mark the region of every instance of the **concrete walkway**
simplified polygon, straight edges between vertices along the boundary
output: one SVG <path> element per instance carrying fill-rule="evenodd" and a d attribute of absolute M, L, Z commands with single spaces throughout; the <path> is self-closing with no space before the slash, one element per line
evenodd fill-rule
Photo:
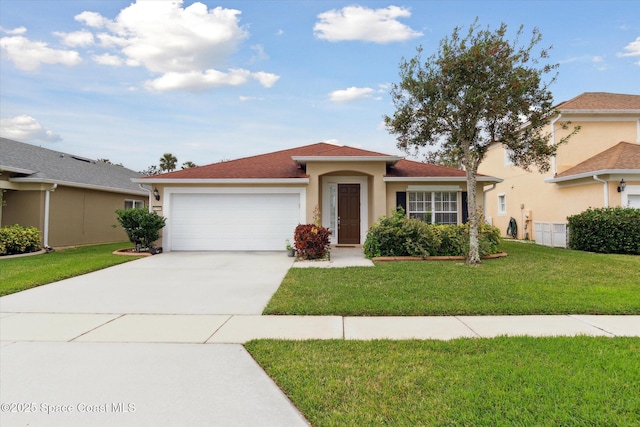
<path fill-rule="evenodd" d="M 640 336 L 640 316 L 572 315 L 542 316 L 454 316 L 412 317 L 351 317 L 327 316 L 204 315 L 103 314 L 55 313 L 2 313 L 0 321 L 0 336 L 3 341 L 81 342 L 122 343 L 242 344 L 250 340 L 267 338 L 300 340 L 307 339 L 335 339 L 358 340 L 385 339 L 399 340 L 406 339 L 452 339 L 466 337 L 487 338 L 505 335 L 510 336 L 526 335 L 533 336 Z"/>

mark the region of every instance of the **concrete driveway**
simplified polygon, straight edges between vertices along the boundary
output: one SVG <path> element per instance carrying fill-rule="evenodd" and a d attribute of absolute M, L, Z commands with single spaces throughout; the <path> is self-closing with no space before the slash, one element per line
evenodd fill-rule
<path fill-rule="evenodd" d="M 281 253 L 186 253 L 172 252 L 143 259 L 0 298 L 0 394 L 1 398 L 0 426 L 47 425 L 82 426 L 304 426 L 309 424 L 242 346 L 238 344 L 201 344 L 233 314 L 259 315 L 294 261 Z M 81 340 L 113 325 L 119 332 L 115 341 L 107 332 L 89 343 Z M 136 342 L 138 334 L 155 342 Z M 134 336 L 133 341 L 121 340 L 123 334 Z"/>
<path fill-rule="evenodd" d="M 282 252 L 171 252 L 149 257 L 7 296 L 0 299 L 0 312 L 58 313 L 173 314 L 260 314 L 292 265 L 294 259 L 286 257 Z"/>

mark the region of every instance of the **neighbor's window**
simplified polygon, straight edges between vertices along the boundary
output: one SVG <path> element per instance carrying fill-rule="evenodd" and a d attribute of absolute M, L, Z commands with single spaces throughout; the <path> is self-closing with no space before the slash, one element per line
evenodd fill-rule
<path fill-rule="evenodd" d="M 506 195 L 504 194 L 499 194 L 498 197 L 498 214 L 501 215 L 506 215 Z"/>
<path fill-rule="evenodd" d="M 144 208 L 144 201 L 140 200 L 125 200 L 124 208 L 125 210 L 129 209 L 140 208 Z"/>
<path fill-rule="evenodd" d="M 416 192 L 408 192 L 408 211 L 409 217 L 419 219 L 426 222 L 440 224 L 458 224 L 458 192 L 436 192 L 418 191 Z"/>

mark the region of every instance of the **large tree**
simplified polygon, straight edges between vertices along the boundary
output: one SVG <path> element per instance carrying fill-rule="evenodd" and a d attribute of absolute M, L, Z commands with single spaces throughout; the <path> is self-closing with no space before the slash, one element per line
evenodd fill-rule
<path fill-rule="evenodd" d="M 384 116 L 387 130 L 397 135 L 397 146 L 408 152 L 426 147 L 430 149 L 433 156 L 449 163 L 462 165 L 466 172 L 470 234 L 470 245 L 467 263 L 473 265 L 480 263 L 478 243 L 478 221 L 476 197 L 476 183 L 477 171 L 490 145 L 499 142 L 508 148 L 514 164 L 527 170 L 532 164 L 542 171 L 548 170 L 550 157 L 556 153 L 557 145 L 550 145 L 550 132 L 543 130 L 556 113 L 549 86 L 556 78 L 557 64 L 546 64 L 549 49 L 533 50 L 541 40 L 540 32 L 534 28 L 530 41 L 522 46 L 519 39 L 523 32 L 523 26 L 518 30 L 512 43 L 507 40 L 507 27 L 504 23 L 495 31 L 479 28 L 476 20 L 465 35 L 461 35 L 461 29 L 457 26 L 450 37 L 441 40 L 438 52 L 422 62 L 420 46 L 416 56 L 409 60 L 403 59 L 400 64 L 400 83 L 392 85 L 391 94 L 396 110 L 392 117 Z"/>

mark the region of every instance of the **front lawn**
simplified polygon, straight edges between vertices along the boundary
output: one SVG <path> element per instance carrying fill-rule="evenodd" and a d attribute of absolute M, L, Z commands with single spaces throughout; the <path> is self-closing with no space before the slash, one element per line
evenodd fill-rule
<path fill-rule="evenodd" d="M 314 269 L 290 269 L 279 289 L 265 309 L 264 314 L 343 315 L 361 316 L 472 315 L 578 314 L 640 314 L 640 256 L 596 254 L 515 242 L 505 241 L 500 246 L 509 256 L 505 258 L 485 261 L 477 268 L 468 267 L 463 262 L 441 261 L 378 263 L 374 268 Z"/>
<path fill-rule="evenodd" d="M 637 425 L 640 418 L 640 338 L 582 337 L 466 339 L 443 341 L 293 341 L 261 340 L 247 343 L 246 348 L 314 426 L 363 426 L 386 425 L 398 426 L 535 425 L 573 425 L 626 426 Z"/>
<path fill-rule="evenodd" d="M 9 294 L 56 281 L 90 272 L 137 259 L 136 257 L 112 255 L 113 251 L 130 246 L 129 242 L 89 246 L 63 250 L 45 254 L 14 258 L 0 259 L 0 296 Z"/>

